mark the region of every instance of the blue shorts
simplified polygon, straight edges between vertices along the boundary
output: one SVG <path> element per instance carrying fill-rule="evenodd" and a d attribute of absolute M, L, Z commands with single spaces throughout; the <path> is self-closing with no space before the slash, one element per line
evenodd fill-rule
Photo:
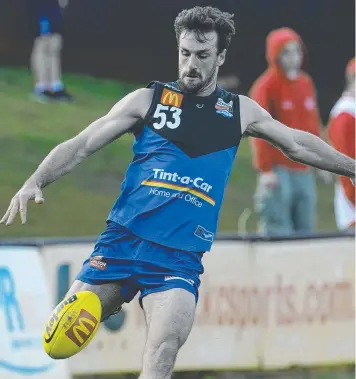
<path fill-rule="evenodd" d="M 192 293 L 198 302 L 198 291 L 200 284 L 199 275 L 204 272 L 202 261 L 203 252 L 190 252 L 169 248 L 140 238 L 132 234 L 129 230 L 114 222 L 108 220 L 106 230 L 100 235 L 95 245 L 94 251 L 84 263 L 82 269 L 75 279 L 91 284 L 101 284 L 113 281 L 119 281 L 123 284 L 122 295 L 125 302 L 130 302 L 140 290 L 140 304 L 143 297 L 151 293 L 164 291 L 175 288 L 182 288 Z"/>

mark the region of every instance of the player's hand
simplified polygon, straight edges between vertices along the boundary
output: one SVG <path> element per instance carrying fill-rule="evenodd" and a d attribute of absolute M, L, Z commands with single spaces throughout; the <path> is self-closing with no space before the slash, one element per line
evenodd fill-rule
<path fill-rule="evenodd" d="M 44 201 L 43 195 L 41 189 L 37 184 L 28 182 L 24 184 L 24 185 L 11 200 L 9 207 L 2 219 L 0 220 L 0 224 L 8 225 L 12 224 L 17 214 L 20 213 L 22 224 L 26 224 L 27 214 L 27 204 L 29 200 L 34 200 L 38 204 L 42 204 Z"/>
<path fill-rule="evenodd" d="M 277 187 L 279 183 L 278 176 L 274 171 L 270 171 L 268 172 L 264 172 L 260 174 L 259 179 L 259 183 L 262 187 L 275 188 Z"/>

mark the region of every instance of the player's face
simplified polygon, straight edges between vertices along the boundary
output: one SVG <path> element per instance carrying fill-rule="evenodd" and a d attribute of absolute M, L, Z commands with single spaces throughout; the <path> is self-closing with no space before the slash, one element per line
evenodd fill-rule
<path fill-rule="evenodd" d="M 187 92 L 193 93 L 197 93 L 206 88 L 211 86 L 215 87 L 218 69 L 224 62 L 225 58 L 226 50 L 225 50 L 218 54 L 218 37 L 215 31 L 205 33 L 205 42 L 199 42 L 196 38 L 194 32 L 190 31 L 183 31 L 180 36 L 179 43 L 179 82 L 182 89 Z"/>
<path fill-rule="evenodd" d="M 299 70 L 300 69 L 302 64 L 303 56 L 302 48 L 300 43 L 296 41 L 291 41 L 286 44 L 281 52 L 279 59 L 281 65 L 285 71 L 295 70 Z"/>

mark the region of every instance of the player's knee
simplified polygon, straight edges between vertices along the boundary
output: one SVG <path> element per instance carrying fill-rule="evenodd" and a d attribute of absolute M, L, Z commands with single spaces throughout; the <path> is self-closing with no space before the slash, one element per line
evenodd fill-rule
<path fill-rule="evenodd" d="M 178 353 L 179 347 L 179 343 L 177 339 L 173 340 L 167 340 L 157 344 L 150 344 L 146 346 L 143 358 L 143 364 L 142 373 L 139 379 L 153 378 L 151 377 L 169 378 L 174 366 L 175 361 Z"/>

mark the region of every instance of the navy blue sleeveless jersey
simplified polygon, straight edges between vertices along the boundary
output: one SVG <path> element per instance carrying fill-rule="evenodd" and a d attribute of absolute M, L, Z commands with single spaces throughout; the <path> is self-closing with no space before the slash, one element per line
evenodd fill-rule
<path fill-rule="evenodd" d="M 241 136 L 239 97 L 218 87 L 210 96 L 202 97 L 182 92 L 176 82 L 169 83 L 151 82 L 148 87 L 154 89 L 153 100 L 142 125 L 135 133 L 135 141 L 133 147 L 134 157 L 127 170 L 125 179 L 122 184 L 120 196 L 114 204 L 108 219 L 124 226 L 137 236 L 161 245 L 182 250 L 202 252 L 210 249 L 216 233 L 219 213 L 223 199 L 224 193 Z"/>

